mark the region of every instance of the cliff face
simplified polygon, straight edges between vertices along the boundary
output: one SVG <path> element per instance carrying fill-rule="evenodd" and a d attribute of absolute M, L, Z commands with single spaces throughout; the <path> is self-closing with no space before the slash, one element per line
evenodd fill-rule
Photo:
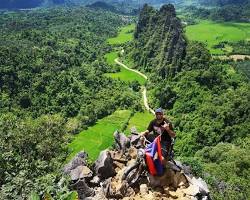
<path fill-rule="evenodd" d="M 150 72 L 155 70 L 164 80 L 167 77 L 173 77 L 177 72 L 181 70 L 182 62 L 185 57 L 185 50 L 187 46 L 182 27 L 181 22 L 176 16 L 176 14 L 174 6 L 170 4 L 162 6 L 160 10 L 156 10 L 146 4 L 142 9 L 136 29 L 135 34 L 135 50 L 132 55 L 134 60 L 137 62 L 138 66 L 142 66 L 143 69 Z"/>

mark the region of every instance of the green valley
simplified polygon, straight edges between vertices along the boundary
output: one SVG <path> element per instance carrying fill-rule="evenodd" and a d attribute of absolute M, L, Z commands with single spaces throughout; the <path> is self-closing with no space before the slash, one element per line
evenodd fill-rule
<path fill-rule="evenodd" d="M 119 72 L 106 73 L 105 75 L 108 77 L 115 79 L 120 79 L 118 80 L 125 81 L 127 83 L 133 82 L 134 81 L 138 81 L 141 85 L 145 84 L 146 80 L 141 76 L 123 67 L 117 67 L 119 68 Z M 110 66 L 114 68 L 117 65 L 115 61 L 118 57 L 118 52 L 111 52 L 107 54 L 106 53 L 105 57 L 107 61 L 107 62 Z"/>
<path fill-rule="evenodd" d="M 150 121 L 154 118 L 152 109 L 161 107 L 173 125 L 176 136 L 174 151 L 176 160 L 180 160 L 194 176 L 201 177 L 208 185 L 212 200 L 245 200 L 249 198 L 250 150 L 250 86 L 249 82 L 250 72 L 250 29 L 249 18 L 250 2 L 246 0 L 211 0 L 173 1 L 178 8 L 178 16 L 175 7 L 170 3 L 157 8 L 149 4 L 160 5 L 163 1 L 155 0 L 139 7 L 134 1 L 120 1 L 116 4 L 109 0 L 110 8 L 115 5 L 116 11 L 112 12 L 100 2 L 91 6 L 82 6 L 82 0 L 72 1 L 57 0 L 26 2 L 26 6 L 37 9 L 19 10 L 7 10 L 14 5 L 5 0 L 0 5 L 6 9 L 0 11 L 0 163 L 0 199 L 71 200 L 82 197 L 76 195 L 73 191 L 79 180 L 94 187 L 95 192 L 104 185 L 109 193 L 113 183 L 107 181 L 114 179 L 103 179 L 93 164 L 101 150 L 113 148 L 113 134 L 117 129 L 128 136 L 133 126 L 140 132 L 146 130 Z M 159 189 L 160 198 L 183 199 L 169 187 Z M 83 161 L 78 159 L 72 160 L 80 151 L 86 151 L 90 157 L 80 167 L 76 165 Z M 119 178 L 122 172 L 119 163 L 112 161 L 112 166 L 116 164 L 116 171 Z M 130 13 L 140 13 L 135 17 L 121 12 L 126 9 L 127 4 Z M 132 156 L 128 155 L 125 160 L 118 158 L 121 163 L 129 163 Z M 63 173 L 67 162 L 67 168 L 74 169 L 69 173 Z M 147 195 L 156 190 L 149 185 Z M 121 192 L 110 196 L 121 199 Z M 22 1 L 12 1 L 19 4 L 17 8 L 22 8 Z M 140 186 L 134 192 L 141 196 Z M 45 2 L 47 7 L 38 7 L 41 2 Z M 92 171 L 85 174 L 84 167 Z M 122 155 L 127 155 L 129 151 L 122 151 Z M 95 177 L 100 182 L 91 182 Z M 79 179 L 73 179 L 76 173 Z M 104 192 L 100 198 L 104 199 Z M 106 194 L 107 199 L 112 198 Z"/>

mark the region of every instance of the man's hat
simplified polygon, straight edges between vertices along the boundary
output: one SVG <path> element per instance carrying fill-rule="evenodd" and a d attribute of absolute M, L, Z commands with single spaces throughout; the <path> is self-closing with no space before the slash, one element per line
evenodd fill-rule
<path fill-rule="evenodd" d="M 161 108 L 159 108 L 155 110 L 155 113 L 163 113 L 163 109 Z"/>

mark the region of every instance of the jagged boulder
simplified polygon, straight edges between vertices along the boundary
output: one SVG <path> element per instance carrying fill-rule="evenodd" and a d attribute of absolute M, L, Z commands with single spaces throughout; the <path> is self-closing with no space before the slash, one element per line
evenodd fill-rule
<path fill-rule="evenodd" d="M 116 173 L 113 164 L 113 160 L 109 151 L 108 150 L 104 150 L 103 152 L 102 150 L 97 160 L 95 161 L 94 166 L 94 170 L 96 175 L 102 179 L 106 179 L 115 175 Z"/>
<path fill-rule="evenodd" d="M 116 150 L 121 151 L 123 154 L 127 149 L 128 147 L 129 149 L 130 143 L 129 137 L 128 139 L 125 135 L 125 134 L 118 132 L 120 131 L 116 131 L 114 132 L 115 146 Z"/>
<path fill-rule="evenodd" d="M 78 179 L 73 185 L 72 183 L 72 188 L 77 191 L 78 195 L 78 199 L 81 200 L 86 200 L 87 197 L 90 197 L 95 195 L 95 193 L 94 189 L 90 188 L 85 181 L 85 179 Z"/>
<path fill-rule="evenodd" d="M 80 152 L 69 162 L 69 163 L 65 165 L 64 170 L 63 168 L 64 173 L 69 174 L 71 171 L 79 166 L 86 166 L 87 164 L 87 162 L 88 154 L 84 151 Z"/>
<path fill-rule="evenodd" d="M 95 195 L 95 193 L 93 189 L 89 187 L 86 181 L 89 181 L 92 176 L 93 176 L 93 172 L 87 167 L 87 161 L 88 155 L 87 153 L 83 151 L 84 152 L 79 152 L 69 163 L 65 165 L 64 169 L 64 173 L 69 175 L 71 179 L 71 187 L 78 192 L 78 198 L 81 200 L 87 199 L 86 198 L 86 197 L 90 197 Z"/>
<path fill-rule="evenodd" d="M 69 172 L 72 181 L 75 181 L 80 179 L 89 178 L 93 176 L 93 173 L 88 167 L 84 166 L 80 166 L 76 167 L 77 168 L 71 170 L 70 173 Z"/>
<path fill-rule="evenodd" d="M 200 178 L 196 178 L 194 177 L 190 178 L 190 177 L 186 175 L 186 177 L 190 185 L 190 187 L 186 189 L 188 190 L 186 191 L 188 194 L 188 195 L 195 196 L 199 195 L 199 196 L 203 195 L 201 196 L 207 196 L 209 193 L 210 192 L 206 183 L 206 182 L 199 177 Z"/>

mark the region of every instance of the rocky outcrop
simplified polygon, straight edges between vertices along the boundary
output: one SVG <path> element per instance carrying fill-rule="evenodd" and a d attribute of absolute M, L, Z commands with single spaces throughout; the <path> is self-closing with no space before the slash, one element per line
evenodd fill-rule
<path fill-rule="evenodd" d="M 78 191 L 78 199 L 91 199 L 95 200 L 100 199 L 100 200 L 107 199 L 123 199 L 127 200 L 132 199 L 138 200 L 143 199 L 162 200 L 166 199 L 199 200 L 203 200 L 210 199 L 207 184 L 200 178 L 193 177 L 190 170 L 179 162 L 170 162 L 169 160 L 165 166 L 165 173 L 161 176 L 152 176 L 145 170 L 135 184 L 132 186 L 128 184 L 127 180 L 122 178 L 126 168 L 136 161 L 137 153 L 137 147 L 140 146 L 140 140 L 136 139 L 136 133 L 128 137 L 126 137 L 123 133 L 115 132 L 116 149 L 110 150 L 105 150 L 101 152 L 98 158 L 93 165 L 88 168 L 86 165 L 87 154 L 83 152 L 79 153 L 70 163 L 65 166 L 64 171 L 65 173 L 70 175 L 72 182 L 72 188 Z M 133 143 L 129 142 L 129 146 L 127 141 L 132 141 Z"/>
<path fill-rule="evenodd" d="M 176 16 L 176 14 L 174 6 L 170 4 L 164 5 L 158 10 L 157 10 L 150 6 L 146 5 L 141 10 L 138 22 L 136 27 L 134 44 L 132 56 L 137 66 L 148 72 L 154 72 L 158 74 L 162 79 L 174 77 L 177 73 L 181 71 L 182 67 L 182 63 L 186 55 L 186 50 L 187 42 L 185 38 L 181 22 Z"/>

